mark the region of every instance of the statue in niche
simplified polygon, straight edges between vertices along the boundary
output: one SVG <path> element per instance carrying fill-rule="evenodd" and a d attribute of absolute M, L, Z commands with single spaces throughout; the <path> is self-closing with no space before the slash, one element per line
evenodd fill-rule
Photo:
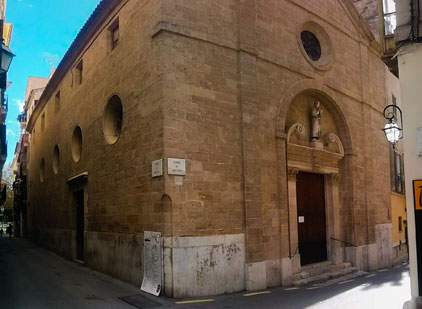
<path fill-rule="evenodd" d="M 321 108 L 321 104 L 319 100 L 315 100 L 313 104 L 312 113 L 311 112 L 312 119 L 311 140 L 312 142 L 316 142 L 320 140 L 321 134 L 321 123 L 320 125 L 321 119 L 322 110 Z"/>

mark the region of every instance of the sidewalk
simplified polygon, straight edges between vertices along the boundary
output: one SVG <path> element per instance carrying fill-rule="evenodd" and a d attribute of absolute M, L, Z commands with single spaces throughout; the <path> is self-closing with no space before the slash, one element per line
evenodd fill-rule
<path fill-rule="evenodd" d="M 3 237 L 0 241 L 0 309 L 27 309 L 50 308 L 70 309 L 83 308 L 100 308 L 133 309 L 136 308 L 123 301 L 119 298 L 141 294 L 138 288 L 115 279 L 63 258 L 47 250 L 41 248 L 23 239 L 10 239 Z M 153 301 L 154 297 L 145 296 L 140 298 L 147 305 L 149 298 Z"/>
<path fill-rule="evenodd" d="M 0 241 L 0 308 L 10 309 L 69 308 L 75 309 L 82 308 L 140 308 L 144 309 L 157 308 L 273 308 L 294 309 L 310 308 L 315 309 L 330 308 L 353 309 L 401 309 L 404 302 L 410 299 L 410 281 L 407 265 L 399 265 L 394 268 L 377 271 L 354 279 L 337 282 L 329 286 L 323 285 L 313 285 L 297 288 L 276 288 L 253 293 L 245 292 L 215 297 L 208 297 L 196 299 L 180 300 L 169 299 L 165 297 L 155 297 L 141 292 L 138 288 L 60 257 L 25 240 L 19 239 L 10 239 L 3 237 Z"/>

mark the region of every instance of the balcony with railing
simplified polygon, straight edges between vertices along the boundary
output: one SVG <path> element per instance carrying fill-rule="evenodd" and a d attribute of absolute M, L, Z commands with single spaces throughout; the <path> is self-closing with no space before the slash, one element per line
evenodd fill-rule
<path fill-rule="evenodd" d="M 24 112 L 20 113 L 17 118 L 18 121 L 22 124 L 26 124 L 27 120 L 27 114 L 25 110 Z"/>
<path fill-rule="evenodd" d="M 396 58 L 392 57 L 396 54 L 397 48 L 395 42 L 395 34 L 397 23 L 396 0 L 383 0 L 383 18 L 384 40 L 383 44 L 384 50 L 384 55 L 383 59 L 387 65 L 394 74 L 398 76 L 398 66 Z"/>

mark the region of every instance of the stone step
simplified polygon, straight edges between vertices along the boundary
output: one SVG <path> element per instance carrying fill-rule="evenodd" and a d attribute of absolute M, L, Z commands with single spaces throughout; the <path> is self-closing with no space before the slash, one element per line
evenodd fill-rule
<path fill-rule="evenodd" d="M 352 266 L 351 263 L 347 262 L 336 264 L 331 264 L 331 262 L 322 262 L 324 263 L 313 264 L 305 266 L 301 268 L 301 272 L 296 274 L 293 276 L 293 280 L 298 280 L 307 278 L 319 275 L 324 273 L 335 272 Z"/>
<path fill-rule="evenodd" d="M 296 280 L 293 281 L 293 285 L 297 286 L 301 286 L 311 284 L 326 282 L 330 280 L 334 279 L 358 272 L 358 269 L 354 267 L 347 267 L 345 268 L 339 269 L 332 271 L 325 272 L 312 276 Z"/>
<path fill-rule="evenodd" d="M 335 278 L 329 280 L 324 282 L 318 283 L 313 284 L 313 286 L 318 287 L 324 287 L 343 282 L 359 277 L 363 276 L 368 275 L 368 272 L 358 270 L 349 274 Z"/>

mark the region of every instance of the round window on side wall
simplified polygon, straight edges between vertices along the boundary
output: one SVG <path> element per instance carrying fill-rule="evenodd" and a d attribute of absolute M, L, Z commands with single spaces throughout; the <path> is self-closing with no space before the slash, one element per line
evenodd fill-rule
<path fill-rule="evenodd" d="M 303 25 L 298 33 L 298 41 L 300 49 L 303 55 L 310 64 L 319 70 L 326 70 L 330 69 L 334 59 L 334 53 L 330 38 L 328 34 L 323 27 L 318 24 L 314 22 L 308 22 Z"/>
<path fill-rule="evenodd" d="M 40 168 L 39 173 L 40 181 L 42 184 L 45 180 L 45 160 L 46 159 L 42 158 L 40 164 Z"/>
<path fill-rule="evenodd" d="M 103 122 L 103 132 L 105 140 L 109 144 L 113 144 L 117 142 L 121 134 L 123 121 L 123 110 L 122 103 L 120 99 L 117 95 L 113 95 L 108 101 L 104 111 Z"/>
<path fill-rule="evenodd" d="M 79 162 L 81 157 L 82 149 L 82 144 L 83 140 L 82 135 L 82 131 L 80 127 L 78 125 L 74 130 L 73 132 L 71 146 L 72 158 L 74 162 Z"/>
<path fill-rule="evenodd" d="M 321 46 L 319 41 L 315 34 L 312 32 L 306 30 L 301 32 L 301 39 L 303 47 L 304 48 L 307 55 L 314 61 L 318 61 L 321 57 Z"/>
<path fill-rule="evenodd" d="M 60 151 L 58 145 L 55 145 L 53 152 L 53 157 L 52 166 L 54 174 L 58 174 L 59 170 L 60 162 Z"/>

